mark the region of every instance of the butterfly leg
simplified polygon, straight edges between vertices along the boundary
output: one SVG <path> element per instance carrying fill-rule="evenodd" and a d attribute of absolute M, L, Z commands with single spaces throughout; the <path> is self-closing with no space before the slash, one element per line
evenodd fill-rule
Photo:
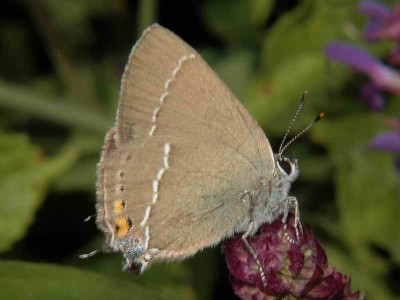
<path fill-rule="evenodd" d="M 290 196 L 286 199 L 285 204 L 284 211 L 283 215 L 282 222 L 284 226 L 285 235 L 287 239 L 290 243 L 294 243 L 296 241 L 290 237 L 287 230 L 287 220 L 290 209 L 293 208 L 295 217 L 294 224 L 294 226 L 296 234 L 297 241 L 298 240 L 300 235 L 299 232 L 302 234 L 302 229 L 300 221 L 300 213 L 299 211 L 297 198 L 292 196 Z"/>
<path fill-rule="evenodd" d="M 299 235 L 300 237 L 303 233 L 303 229 L 301 224 L 300 213 L 299 207 L 298 204 L 297 198 L 293 197 L 294 198 L 294 202 L 293 205 L 295 209 L 295 225 L 294 223 L 297 239 L 299 239 Z"/>
<path fill-rule="evenodd" d="M 146 251 L 145 252 L 138 255 L 134 253 L 131 254 L 133 254 L 131 258 L 128 258 L 129 254 L 125 253 L 126 262 L 124 262 L 123 271 L 127 270 L 131 271 L 137 275 L 139 275 L 143 273 L 147 268 L 149 266 L 150 262 L 159 251 L 159 249 L 154 248 Z"/>
<path fill-rule="evenodd" d="M 245 245 L 245 246 L 252 256 L 256 263 L 259 269 L 260 275 L 264 286 L 266 286 L 266 279 L 264 270 L 257 256 L 257 254 L 253 248 L 252 248 L 247 239 L 247 238 L 253 231 L 254 227 L 254 223 L 252 220 L 248 229 L 242 236 L 242 240 Z"/>
<path fill-rule="evenodd" d="M 101 249 L 96 249 L 96 250 L 89 252 L 91 253 L 83 254 L 79 255 L 79 258 L 84 259 L 91 257 L 95 255 L 100 252 L 101 252 Z"/>
<path fill-rule="evenodd" d="M 84 222 L 88 222 L 97 216 L 95 215 L 97 214 L 94 214 L 90 215 L 84 219 Z"/>

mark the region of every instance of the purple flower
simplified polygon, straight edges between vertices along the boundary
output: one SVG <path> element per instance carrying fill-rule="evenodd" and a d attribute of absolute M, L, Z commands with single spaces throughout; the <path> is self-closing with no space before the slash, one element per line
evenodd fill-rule
<path fill-rule="evenodd" d="M 361 93 L 363 101 L 371 108 L 371 110 L 376 112 L 380 111 L 385 107 L 385 103 L 383 95 L 381 91 L 374 85 L 370 83 L 363 87 Z"/>
<path fill-rule="evenodd" d="M 391 16 L 391 12 L 390 8 L 385 5 L 376 2 L 370 1 L 363 1 L 358 6 L 358 10 L 362 13 L 368 16 L 369 18 L 368 22 L 364 30 L 364 36 L 366 40 L 370 41 L 374 41 L 379 39 L 379 33 L 382 29 L 385 23 Z"/>
<path fill-rule="evenodd" d="M 359 11 L 370 17 L 366 27 L 364 34 L 368 41 L 374 41 L 383 39 L 387 39 L 396 41 L 400 41 L 400 8 L 396 8 L 392 11 L 386 6 L 382 4 L 375 2 L 371 2 L 367 1 L 365 2 L 361 2 L 358 7 Z"/>
<path fill-rule="evenodd" d="M 326 56 L 331 59 L 346 64 L 353 69 L 368 76 L 375 87 L 395 94 L 400 96 L 400 75 L 393 69 L 384 65 L 378 60 L 370 55 L 365 51 L 357 47 L 343 43 L 331 43 L 326 46 L 325 51 Z"/>
<path fill-rule="evenodd" d="M 378 135 L 371 141 L 370 146 L 372 149 L 377 150 L 386 151 L 400 154 L 400 132 L 391 131 L 389 132 L 383 133 Z"/>
<path fill-rule="evenodd" d="M 266 285 L 263 284 L 259 268 L 254 259 L 245 246 L 240 236 L 229 240 L 224 243 L 227 263 L 230 273 L 230 281 L 236 295 L 244 299 L 276 299 L 273 297 L 296 299 L 363 299 L 363 295 L 358 292 L 352 293 L 350 280 L 344 275 L 329 266 L 325 251 L 312 233 L 308 233 L 303 225 L 303 233 L 298 241 L 290 243 L 285 235 L 285 230 L 280 218 L 273 223 L 264 225 L 259 235 L 249 238 L 249 243 L 256 253 L 265 274 Z M 295 229 L 289 225 L 287 231 L 290 237 L 295 238 Z M 293 224 L 294 216 L 289 214 L 288 224 Z"/>
<path fill-rule="evenodd" d="M 400 7 L 397 7 L 392 11 L 385 5 L 375 2 L 366 1 L 360 3 L 358 6 L 359 11 L 370 17 L 364 31 L 364 36 L 367 41 L 373 42 L 386 39 L 396 41 L 396 47 L 389 56 L 388 59 L 389 64 L 396 66 L 400 65 L 400 49 L 399 45 L 400 39 Z"/>
<path fill-rule="evenodd" d="M 328 58 L 347 65 L 353 69 L 368 76 L 371 81 L 362 89 L 362 97 L 365 103 L 374 111 L 381 111 L 384 107 L 384 102 L 383 91 L 392 93 L 396 95 L 400 95 L 400 74 L 394 69 L 387 66 L 365 51 L 357 47 L 343 43 L 331 43 L 326 46 L 325 50 L 325 54 Z M 370 1 L 363 1 L 358 6 L 358 10 L 369 17 L 369 20 L 365 30 L 365 38 L 370 41 L 375 41 L 383 39 L 390 39 L 396 41 L 396 46 L 392 53 L 389 55 L 388 60 L 391 65 L 400 65 L 400 7 L 393 10 L 382 4 Z"/>
<path fill-rule="evenodd" d="M 391 12 L 390 8 L 383 4 L 373 1 L 362 1 L 358 6 L 358 10 L 362 13 L 366 15 L 371 19 L 369 20 L 377 21 L 383 23 L 390 17 L 391 13 Z"/>
<path fill-rule="evenodd" d="M 379 134 L 373 138 L 369 145 L 371 149 L 379 151 L 384 151 L 394 153 L 396 154 L 395 165 L 398 172 L 400 175 L 400 129 L 399 131 L 400 123 L 400 116 L 396 121 L 388 123 L 393 125 L 394 131 L 390 131 L 383 133 Z"/>
<path fill-rule="evenodd" d="M 375 112 L 381 111 L 385 106 L 385 102 L 383 92 L 388 92 L 398 96 L 400 93 L 400 73 L 394 69 L 384 64 L 374 57 L 365 51 L 357 47 L 343 43 L 331 43 L 326 46 L 325 50 L 325 54 L 328 58 L 347 65 L 354 70 L 368 76 L 370 80 L 362 89 L 361 94 L 363 101 Z M 400 65 L 400 5 L 392 10 L 386 6 L 377 2 L 367 1 L 363 1 L 358 6 L 358 10 L 369 17 L 364 33 L 365 38 L 370 42 L 374 42 L 386 39 L 395 41 L 396 45 L 393 51 L 389 55 L 387 60 L 391 66 L 396 66 Z M 395 164 L 400 175 L 400 152 L 399 148 L 400 140 L 400 129 L 399 129 L 376 136 L 371 142 L 370 147 L 376 150 L 393 152 L 397 154 Z M 396 128 L 400 127 L 400 120 L 398 124 Z"/>

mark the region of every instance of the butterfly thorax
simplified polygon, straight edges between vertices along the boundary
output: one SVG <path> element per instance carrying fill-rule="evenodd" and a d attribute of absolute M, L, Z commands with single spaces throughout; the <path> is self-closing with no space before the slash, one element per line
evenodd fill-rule
<path fill-rule="evenodd" d="M 267 223 L 271 223 L 284 213 L 287 205 L 291 185 L 296 179 L 299 173 L 299 169 L 297 160 L 291 160 L 285 157 L 280 158 L 275 154 L 275 167 L 272 173 L 272 176 L 268 178 L 262 177 L 250 192 L 248 192 L 249 201 L 253 204 L 251 205 L 250 218 L 245 219 L 248 222 L 253 222 L 254 234 L 261 225 Z"/>

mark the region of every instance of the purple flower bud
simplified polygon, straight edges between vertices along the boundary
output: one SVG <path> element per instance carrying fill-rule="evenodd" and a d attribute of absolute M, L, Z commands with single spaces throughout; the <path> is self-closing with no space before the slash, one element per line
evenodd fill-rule
<path fill-rule="evenodd" d="M 382 26 L 383 26 L 381 22 L 373 20 L 369 20 L 366 25 L 364 29 L 364 34 L 363 32 L 364 39 L 365 39 L 369 42 L 373 42 L 379 39 L 379 35 L 378 34 L 379 30 L 381 30 Z"/>
<path fill-rule="evenodd" d="M 395 118 L 389 118 L 381 120 L 387 125 L 395 130 L 387 132 L 378 135 L 374 137 L 372 141 L 370 142 L 369 147 L 374 150 L 381 151 L 392 152 L 398 154 L 394 162 L 398 174 L 400 177 L 400 117 Z"/>
<path fill-rule="evenodd" d="M 399 153 L 400 155 L 400 132 L 392 131 L 384 133 L 378 135 L 371 141 L 369 145 L 371 149 L 390 152 Z"/>
<path fill-rule="evenodd" d="M 371 20 L 378 21 L 382 23 L 386 21 L 386 19 L 390 17 L 391 13 L 391 11 L 389 7 L 383 4 L 373 1 L 362 1 L 358 6 L 358 10 L 362 13 L 368 16 Z"/>
<path fill-rule="evenodd" d="M 385 106 L 385 101 L 382 92 L 372 84 L 370 83 L 363 87 L 362 92 L 361 91 L 363 101 L 367 104 L 372 111 L 378 112 L 382 110 Z"/>
<path fill-rule="evenodd" d="M 366 74 L 377 88 L 400 95 L 400 75 L 393 69 L 386 66 L 363 50 L 359 48 L 343 43 L 331 43 L 326 46 L 325 51 L 326 56 L 329 58 L 345 64 L 357 71 Z"/>
<path fill-rule="evenodd" d="M 286 232 L 280 218 L 271 224 L 264 225 L 259 235 L 247 239 L 249 243 L 254 250 L 265 274 L 266 286 L 262 281 L 259 267 L 253 257 L 247 249 L 240 236 L 229 240 L 224 243 L 227 263 L 230 273 L 230 280 L 235 294 L 244 299 L 271 299 L 270 296 L 281 297 L 291 297 L 290 299 L 304 298 L 309 299 L 363 299 L 363 295 L 358 292 L 352 293 L 350 281 L 347 277 L 328 265 L 326 253 L 312 232 L 308 233 L 302 224 L 303 232 L 298 241 L 293 227 L 294 217 L 291 213 L 287 222 L 288 226 Z M 291 244 L 285 234 L 285 233 L 297 241 Z"/>

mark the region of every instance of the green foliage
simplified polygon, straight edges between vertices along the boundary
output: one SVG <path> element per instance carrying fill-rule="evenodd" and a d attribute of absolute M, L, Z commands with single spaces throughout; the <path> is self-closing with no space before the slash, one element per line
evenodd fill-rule
<path fill-rule="evenodd" d="M 45 246 L 48 257 L 38 256 L 35 246 L 28 247 L 34 237 L 28 228 L 47 221 L 37 218 L 54 214 L 44 200 L 67 202 L 78 194 L 83 207 L 73 207 L 72 219 L 87 213 L 83 208 L 86 202 L 94 210 L 95 188 L 95 170 L 105 132 L 112 126 L 117 104 L 120 75 L 130 47 L 143 28 L 155 20 L 179 33 L 200 27 L 212 42 L 201 40 L 201 53 L 262 126 L 275 149 L 290 122 L 302 93 L 309 90 L 305 108 L 293 131 L 298 132 L 322 110 L 327 117 L 287 150 L 288 155 L 295 151 L 301 166 L 301 175 L 292 192 L 299 200 L 303 219 L 307 225 L 313 225 L 327 251 L 330 263 L 340 271 L 351 275 L 354 288 L 366 291 L 371 299 L 397 299 L 400 293 L 393 270 L 400 269 L 399 179 L 393 164 L 393 157 L 386 153 L 371 152 L 366 145 L 375 135 L 388 129 L 360 101 L 360 87 L 366 82 L 365 78 L 327 60 L 322 51 L 328 42 L 342 40 L 357 44 L 383 58 L 391 50 L 392 44 L 367 45 L 361 37 L 366 18 L 357 13 L 355 0 L 316 1 L 303 0 L 294 5 L 291 1 L 254 0 L 207 0 L 195 5 L 201 10 L 195 14 L 203 23 L 192 26 L 196 17 L 182 15 L 182 7 L 169 1 L 143 0 L 131 7 L 124 1 L 88 0 L 61 1 L 43 0 L 21 2 L 22 17 L 11 16 L 0 20 L 0 126 L 0 258 L 59 262 L 62 266 L 5 261 L 0 264 L 0 299 L 124 299 L 134 295 L 135 299 L 210 299 L 217 280 L 216 262 L 223 259 L 217 250 L 200 254 L 193 259 L 180 263 L 157 265 L 140 277 L 121 272 L 120 255 L 104 255 L 82 261 L 76 255 L 99 247 L 104 237 L 86 235 L 84 241 L 62 256 L 51 256 L 54 251 L 51 237 Z M 393 98 L 384 112 L 389 116 L 398 116 L 400 108 L 399 98 Z M 40 234 L 47 235 L 47 227 L 55 224 L 43 223 Z M 193 31 L 193 35 L 188 35 L 195 44 L 198 32 Z M 18 240 L 27 246 L 22 251 L 18 247 Z"/>
<path fill-rule="evenodd" d="M 214 33 L 224 40 L 227 44 L 236 46 L 242 42 L 251 40 L 254 33 L 253 27 L 250 23 L 250 12 L 249 14 L 250 7 L 245 1 L 237 0 L 222 0 L 218 1 L 207 1 L 205 5 L 204 14 L 206 20 L 207 20 L 206 24 L 210 29 Z"/>
<path fill-rule="evenodd" d="M 379 257 L 372 250 L 372 245 L 384 248 L 396 263 L 399 263 L 400 233 L 400 221 L 398 217 L 398 178 L 394 177 L 395 172 L 392 158 L 384 153 L 371 152 L 367 147 L 370 137 L 383 130 L 382 124 L 373 116 L 364 114 L 341 118 L 334 121 L 326 121 L 313 131 L 315 139 L 326 146 L 335 166 L 334 178 L 336 183 L 336 203 L 339 217 L 337 222 L 330 232 L 346 250 L 342 255 L 346 257 L 345 261 L 335 256 L 329 257 L 335 266 L 340 266 L 344 273 L 352 274 L 353 284 L 358 288 L 363 288 L 369 282 L 374 282 L 373 288 L 377 295 L 389 295 L 390 291 L 385 286 L 384 278 L 387 266 L 390 262 L 387 258 Z M 369 293 L 373 294 L 373 290 L 368 288 Z M 336 248 L 336 244 L 329 247 Z M 348 261 L 352 264 L 343 263 Z"/>
<path fill-rule="evenodd" d="M 273 8 L 274 2 L 273 0 L 250 0 L 249 3 L 249 13 L 250 23 L 254 24 L 255 25 L 263 25 L 267 20 Z"/>
<path fill-rule="evenodd" d="M 102 275 L 97 273 L 59 266 L 46 264 L 39 264 L 16 262 L 0 262 L 0 299 L 44 299 L 123 299 L 130 297 L 136 299 L 193 299 L 193 293 L 187 291 L 185 295 L 181 297 L 170 291 L 164 291 L 160 292 L 129 281 L 114 279 L 108 276 Z"/>
<path fill-rule="evenodd" d="M 0 132 L 0 189 L 2 197 L 0 204 L 0 251 L 4 251 L 9 249 L 13 243 L 23 237 L 27 229 L 33 220 L 33 216 L 43 200 L 48 186 L 52 179 L 70 167 L 74 162 L 76 158 L 76 151 L 70 150 L 65 150 L 53 157 L 45 159 L 38 148 L 29 143 L 27 137 L 23 134 L 13 134 Z"/>
<path fill-rule="evenodd" d="M 302 1 L 298 8 L 283 16 L 277 22 L 265 37 L 261 57 L 262 62 L 258 80 L 253 87 L 253 92 L 247 107 L 266 129 L 269 134 L 279 134 L 282 130 L 280 119 L 289 120 L 304 90 L 310 90 L 309 97 L 319 101 L 310 101 L 310 106 L 326 110 L 326 106 L 331 103 L 326 101 L 328 89 L 331 83 L 330 76 L 326 68 L 327 62 L 323 55 L 324 46 L 333 40 L 346 38 L 346 26 L 350 26 L 352 21 L 350 17 L 354 10 L 352 6 L 359 1 Z M 297 124 L 297 131 L 313 118 L 307 109 L 303 118 Z"/>

